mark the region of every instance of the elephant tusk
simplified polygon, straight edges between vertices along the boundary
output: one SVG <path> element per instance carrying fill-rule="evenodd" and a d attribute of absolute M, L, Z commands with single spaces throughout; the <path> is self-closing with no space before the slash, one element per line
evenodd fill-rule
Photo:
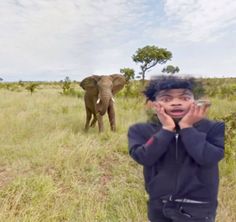
<path fill-rule="evenodd" d="M 114 103 L 115 103 L 115 101 L 113 97 L 111 98 Z"/>
<path fill-rule="evenodd" d="M 96 103 L 97 104 L 99 104 L 100 100 L 100 99 L 99 97 Z"/>

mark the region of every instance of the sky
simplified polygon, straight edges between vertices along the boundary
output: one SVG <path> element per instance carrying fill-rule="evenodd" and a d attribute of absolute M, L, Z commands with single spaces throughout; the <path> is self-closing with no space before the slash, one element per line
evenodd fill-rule
<path fill-rule="evenodd" d="M 120 73 L 120 69 L 126 67 L 134 69 L 137 75 L 140 71 L 140 64 L 136 64 L 132 59 L 138 48 L 148 45 L 154 45 L 161 48 L 165 48 L 172 52 L 173 58 L 165 64 L 158 64 L 146 74 L 147 78 L 160 73 L 163 68 L 168 65 L 178 66 L 181 73 L 204 77 L 236 77 L 236 1 L 227 0 L 117 0 L 5 0 L 0 2 L 0 77 L 5 81 L 61 81 L 67 76 L 72 80 L 80 81 L 84 78 L 93 74 L 104 75 Z"/>

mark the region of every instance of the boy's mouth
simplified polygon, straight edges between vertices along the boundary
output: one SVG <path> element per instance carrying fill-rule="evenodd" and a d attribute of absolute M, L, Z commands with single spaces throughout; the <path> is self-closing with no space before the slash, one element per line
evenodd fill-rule
<path fill-rule="evenodd" d="M 173 116 L 181 116 L 185 114 L 185 110 L 181 109 L 175 109 L 168 112 Z"/>

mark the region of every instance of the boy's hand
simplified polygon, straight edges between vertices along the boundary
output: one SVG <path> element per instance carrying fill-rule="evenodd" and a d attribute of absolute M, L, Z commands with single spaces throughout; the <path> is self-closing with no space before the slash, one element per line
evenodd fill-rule
<path fill-rule="evenodd" d="M 174 131 L 175 129 L 175 123 L 173 119 L 167 114 L 166 113 L 164 109 L 159 103 L 155 102 L 154 101 L 153 105 L 156 111 L 158 118 L 160 121 L 162 125 L 162 128 L 170 131 Z"/>
<path fill-rule="evenodd" d="M 191 127 L 193 126 L 193 124 L 199 121 L 204 118 L 209 107 L 209 106 L 210 105 L 206 104 L 199 106 L 195 104 L 192 104 L 190 107 L 190 109 L 186 115 L 180 120 L 179 125 L 181 129 Z"/>

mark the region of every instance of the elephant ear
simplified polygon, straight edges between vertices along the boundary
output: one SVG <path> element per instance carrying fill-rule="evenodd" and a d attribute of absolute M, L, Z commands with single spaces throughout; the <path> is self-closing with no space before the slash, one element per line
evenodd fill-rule
<path fill-rule="evenodd" d="M 82 80 L 82 82 L 80 84 L 81 87 L 86 91 L 92 94 L 97 94 L 98 92 L 97 86 L 97 82 L 99 78 L 99 76 L 95 75 L 91 76 L 90 76 Z"/>
<path fill-rule="evenodd" d="M 112 91 L 113 95 L 114 95 L 120 91 L 124 86 L 126 82 L 125 79 L 125 77 L 123 75 L 119 74 L 114 74 L 110 75 L 112 78 L 113 86 Z"/>

